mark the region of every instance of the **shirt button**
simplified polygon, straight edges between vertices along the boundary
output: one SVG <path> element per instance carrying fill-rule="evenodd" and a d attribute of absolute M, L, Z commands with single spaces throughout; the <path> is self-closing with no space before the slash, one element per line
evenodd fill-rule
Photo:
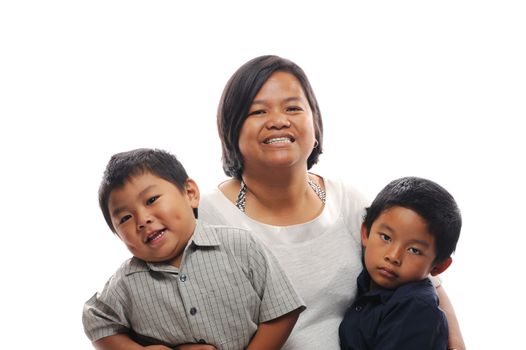
<path fill-rule="evenodd" d="M 180 275 L 180 280 L 181 282 L 185 282 L 187 278 L 188 277 L 184 274 Z"/>
<path fill-rule="evenodd" d="M 362 310 L 362 306 L 356 306 L 355 309 L 358 313 L 359 312 Z"/>
<path fill-rule="evenodd" d="M 197 309 L 194 307 L 193 306 L 190 310 L 190 314 L 193 315 L 195 315 L 197 313 Z"/>

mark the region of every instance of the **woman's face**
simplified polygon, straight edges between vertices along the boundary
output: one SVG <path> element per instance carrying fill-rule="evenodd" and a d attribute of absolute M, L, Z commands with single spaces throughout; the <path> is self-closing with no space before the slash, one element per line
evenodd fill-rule
<path fill-rule="evenodd" d="M 239 140 L 239 146 L 243 159 L 244 173 L 263 171 L 272 168 L 283 168 L 298 167 L 307 168 L 307 160 L 313 149 L 315 142 L 315 133 L 311 108 L 300 83 L 294 75 L 286 72 L 274 72 L 263 85 L 255 97 L 249 110 L 249 114 L 241 129 Z"/>

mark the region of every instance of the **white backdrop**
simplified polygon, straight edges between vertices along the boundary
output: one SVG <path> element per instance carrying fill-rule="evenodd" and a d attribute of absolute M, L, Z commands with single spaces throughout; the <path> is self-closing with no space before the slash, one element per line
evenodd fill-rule
<path fill-rule="evenodd" d="M 390 180 L 407 174 L 431 178 L 450 190 L 463 210 L 464 226 L 452 267 L 443 275 L 444 285 L 453 301 L 469 349 L 510 349 L 524 343 L 522 321 L 515 321 L 526 312 L 520 287 L 524 286 L 524 202 L 526 197 L 524 164 L 526 100 L 526 10 L 520 1 L 403 1 L 345 2 L 273 1 L 5 1 L 0 4 L 0 77 L 2 234 L 0 316 L 2 324 L 2 348 L 91 349 L 81 327 L 82 303 L 100 288 L 129 252 L 108 229 L 98 209 L 96 193 L 104 166 L 112 153 L 138 147 L 164 148 L 177 154 L 204 192 L 225 179 L 220 166 L 220 146 L 215 127 L 215 110 L 224 84 L 237 67 L 249 59 L 262 54 L 276 54 L 291 59 L 304 68 L 317 94 L 325 124 L 325 152 L 313 170 L 324 176 L 340 178 L 360 188 L 370 199 Z"/>

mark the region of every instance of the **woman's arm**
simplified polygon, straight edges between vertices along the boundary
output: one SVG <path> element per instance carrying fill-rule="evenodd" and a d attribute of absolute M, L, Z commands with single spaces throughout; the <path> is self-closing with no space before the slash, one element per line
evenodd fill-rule
<path fill-rule="evenodd" d="M 100 339 L 92 343 L 96 350 L 144 350 L 146 349 L 151 350 L 171 350 L 170 348 L 163 345 L 142 346 L 130 339 L 127 335 L 123 334 L 117 334 L 109 336 Z"/>
<path fill-rule="evenodd" d="M 447 318 L 449 335 L 448 346 L 449 349 L 464 350 L 466 349 L 462 336 L 459 323 L 456 316 L 453 306 L 443 286 L 441 285 L 436 288 L 439 299 L 439 305 L 441 309 L 445 312 Z"/>
<path fill-rule="evenodd" d="M 259 324 L 257 331 L 249 344 L 246 350 L 279 350 L 284 344 L 291 332 L 303 308 L 299 308 L 273 320 Z"/>

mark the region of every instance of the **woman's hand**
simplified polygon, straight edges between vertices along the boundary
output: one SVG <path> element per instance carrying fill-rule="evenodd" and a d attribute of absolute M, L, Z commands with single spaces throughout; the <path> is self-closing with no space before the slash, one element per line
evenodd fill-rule
<path fill-rule="evenodd" d="M 462 336 L 459 323 L 456 316 L 453 306 L 442 285 L 441 285 L 436 288 L 439 299 L 439 305 L 441 309 L 445 312 L 448 322 L 449 337 L 448 344 L 448 349 L 465 350 L 466 348 Z"/>
<path fill-rule="evenodd" d="M 183 344 L 176 347 L 175 350 L 217 350 L 213 345 L 203 344 Z M 157 349 L 160 350 L 162 349 Z"/>

